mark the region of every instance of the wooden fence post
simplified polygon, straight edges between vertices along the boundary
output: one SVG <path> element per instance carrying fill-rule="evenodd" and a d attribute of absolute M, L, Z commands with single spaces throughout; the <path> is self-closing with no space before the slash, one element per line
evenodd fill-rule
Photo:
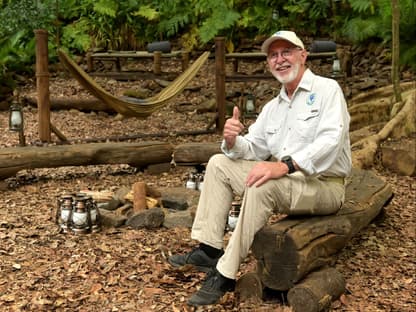
<path fill-rule="evenodd" d="M 154 51 L 153 54 L 154 58 L 153 69 L 153 73 L 157 75 L 161 74 L 161 62 L 162 52 L 160 51 Z"/>
<path fill-rule="evenodd" d="M 216 37 L 215 40 L 215 59 L 216 81 L 216 94 L 217 110 L 218 116 L 216 124 L 216 128 L 218 132 L 222 132 L 224 128 L 225 120 L 225 37 Z"/>
<path fill-rule="evenodd" d="M 188 51 L 184 51 L 181 53 L 182 59 L 181 65 L 182 67 L 182 72 L 183 72 L 188 68 L 189 64 L 189 53 Z"/>
<path fill-rule="evenodd" d="M 48 57 L 48 32 L 43 29 L 34 30 L 36 43 L 36 72 L 37 86 L 38 108 L 39 137 L 42 142 L 51 142 L 50 117 L 50 109 L 49 86 Z"/>

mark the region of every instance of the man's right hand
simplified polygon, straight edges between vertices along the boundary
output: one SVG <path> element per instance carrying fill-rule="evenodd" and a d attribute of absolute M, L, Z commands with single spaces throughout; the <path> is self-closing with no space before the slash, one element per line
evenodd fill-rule
<path fill-rule="evenodd" d="M 240 119 L 240 114 L 239 110 L 237 106 L 234 106 L 233 111 L 233 116 L 230 118 L 226 120 L 224 127 L 223 136 L 226 143 L 228 149 L 231 149 L 234 145 L 236 141 L 236 137 L 243 131 L 244 127 L 244 125 L 240 122 L 239 117 Z"/>

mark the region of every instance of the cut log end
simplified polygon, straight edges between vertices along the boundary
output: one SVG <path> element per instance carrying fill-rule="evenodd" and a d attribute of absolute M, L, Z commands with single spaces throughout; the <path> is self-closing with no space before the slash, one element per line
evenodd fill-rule
<path fill-rule="evenodd" d="M 327 310 L 333 301 L 340 297 L 345 291 L 345 281 L 342 275 L 334 268 L 325 268 L 318 271 L 313 272 L 310 274 L 302 281 L 294 287 L 289 290 L 288 295 L 288 299 L 289 305 L 293 308 L 295 312 L 318 312 Z"/>
<path fill-rule="evenodd" d="M 235 292 L 238 298 L 239 302 L 244 302 L 257 303 L 261 302 L 263 295 L 263 286 L 261 281 L 259 275 L 254 272 L 250 272 L 243 275 L 238 281 L 236 287 Z"/>

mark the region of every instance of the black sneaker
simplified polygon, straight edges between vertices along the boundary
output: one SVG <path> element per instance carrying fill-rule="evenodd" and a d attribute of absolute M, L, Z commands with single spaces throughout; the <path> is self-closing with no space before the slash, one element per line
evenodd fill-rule
<path fill-rule="evenodd" d="M 199 271 L 206 272 L 210 271 L 213 268 L 215 268 L 220 256 L 216 258 L 212 258 L 207 255 L 201 248 L 197 247 L 190 252 L 186 254 L 178 255 L 173 255 L 168 258 L 168 262 L 175 267 L 179 267 L 187 265 L 192 265 L 196 267 Z"/>
<path fill-rule="evenodd" d="M 188 301 L 188 305 L 194 306 L 198 306 L 214 304 L 218 302 L 224 294 L 228 291 L 234 291 L 236 283 L 235 280 L 227 278 L 223 276 L 214 268 L 208 273 L 207 277 L 202 286 L 200 290 L 199 290 L 194 294 L 191 297 Z"/>

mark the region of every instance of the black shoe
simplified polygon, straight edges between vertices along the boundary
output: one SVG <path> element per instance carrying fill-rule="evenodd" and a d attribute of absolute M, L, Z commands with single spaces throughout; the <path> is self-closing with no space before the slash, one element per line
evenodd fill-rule
<path fill-rule="evenodd" d="M 197 247 L 190 252 L 186 254 L 178 255 L 173 255 L 168 258 L 168 262 L 175 267 L 179 267 L 187 265 L 187 264 L 195 266 L 199 270 L 203 272 L 207 272 L 214 268 L 223 252 L 222 252 L 220 256 L 216 258 L 212 258 L 207 255 L 201 248 Z"/>
<path fill-rule="evenodd" d="M 201 289 L 191 296 L 191 297 L 188 301 L 188 305 L 194 306 L 198 306 L 214 304 L 218 302 L 224 294 L 228 291 L 233 291 L 236 283 L 235 280 L 227 278 L 223 276 L 214 268 L 208 273 L 207 277 L 202 286 Z"/>

